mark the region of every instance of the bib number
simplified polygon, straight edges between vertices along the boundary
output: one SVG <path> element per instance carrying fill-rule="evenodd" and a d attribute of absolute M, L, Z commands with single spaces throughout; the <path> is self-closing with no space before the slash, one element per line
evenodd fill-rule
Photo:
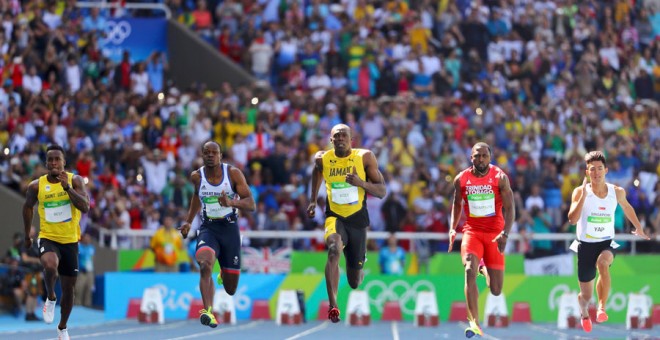
<path fill-rule="evenodd" d="M 234 211 L 231 207 L 224 207 L 220 205 L 217 196 L 211 196 L 209 197 L 204 197 L 203 200 L 207 217 L 213 219 L 223 218 Z"/>
<path fill-rule="evenodd" d="M 345 182 L 336 182 L 331 184 L 331 190 L 332 202 L 339 204 L 357 204 L 359 196 L 358 193 L 358 188 L 349 184 Z"/>
<path fill-rule="evenodd" d="M 64 200 L 62 201 L 53 201 L 44 203 L 45 217 L 46 221 L 50 223 L 56 223 L 68 221 L 72 219 L 71 205 L 69 200 Z"/>
<path fill-rule="evenodd" d="M 596 238 L 609 238 L 611 235 L 610 228 L 607 227 L 612 224 L 612 216 L 587 216 L 587 235 Z"/>
<path fill-rule="evenodd" d="M 472 217 L 482 217 L 491 216 L 495 215 L 495 195 L 491 193 L 486 194 L 475 194 L 467 195 L 468 205 L 471 218 Z"/>

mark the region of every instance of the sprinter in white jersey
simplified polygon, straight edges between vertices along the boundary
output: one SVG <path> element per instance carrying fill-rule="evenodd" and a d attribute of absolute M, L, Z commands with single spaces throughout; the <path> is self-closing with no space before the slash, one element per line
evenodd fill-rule
<path fill-rule="evenodd" d="M 580 291 L 578 297 L 581 310 L 581 325 L 586 332 L 591 332 L 592 324 L 588 311 L 588 306 L 593 294 L 594 286 L 593 282 L 597 271 L 599 275 L 596 286 L 598 305 L 596 321 L 600 323 L 607 321 L 608 317 L 605 308 L 611 285 L 609 268 L 614 259 L 614 249 L 618 247 L 614 239 L 614 215 L 617 204 L 621 206 L 625 215 L 631 222 L 635 228 L 631 233 L 646 239 L 650 238 L 644 234 L 643 229 L 633 208 L 626 199 L 626 191 L 622 188 L 605 182 L 605 176 L 608 171 L 605 155 L 599 151 L 593 151 L 585 154 L 586 170 L 582 186 L 573 189 L 572 200 L 568 215 L 569 222 L 577 225 L 577 239 L 570 248 L 577 252 L 578 260 L 578 275 Z"/>
<path fill-rule="evenodd" d="M 199 213 L 202 223 L 198 231 L 196 259 L 200 267 L 200 287 L 204 308 L 200 313 L 200 322 L 213 328 L 217 327 L 217 321 L 212 311 L 212 307 L 215 289 L 211 275 L 216 259 L 219 260 L 221 272 L 218 276 L 218 280 L 229 295 L 234 295 L 237 288 L 241 266 L 241 245 L 239 228 L 237 220 L 237 209 L 249 211 L 255 210 L 255 203 L 243 173 L 238 169 L 227 164 L 221 163 L 222 155 L 220 145 L 212 141 L 204 144 L 202 150 L 204 165 L 199 169 L 192 172 L 191 180 L 195 188 L 194 194 L 191 199 L 189 210 L 185 223 L 179 228 L 183 237 L 187 237 L 194 217 Z"/>

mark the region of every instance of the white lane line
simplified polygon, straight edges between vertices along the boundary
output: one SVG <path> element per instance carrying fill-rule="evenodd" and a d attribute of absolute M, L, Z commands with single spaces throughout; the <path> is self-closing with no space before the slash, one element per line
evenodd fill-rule
<path fill-rule="evenodd" d="M 578 335 L 573 335 L 550 328 L 548 328 L 532 324 L 528 324 L 529 327 L 534 330 L 542 333 L 551 334 L 559 337 L 559 339 L 578 339 L 576 340 L 585 339 L 593 339 L 590 337 L 585 337 Z"/>
<path fill-rule="evenodd" d="M 642 337 L 642 339 L 651 338 L 653 337 L 653 335 L 641 332 L 644 329 L 630 330 L 624 329 L 620 329 L 613 327 L 607 326 L 602 324 L 598 324 L 598 328 L 602 328 L 611 332 L 617 332 L 635 336 L 638 337 Z M 651 331 L 651 329 L 648 330 Z"/>
<path fill-rule="evenodd" d="M 70 338 L 75 339 L 91 338 L 109 335 L 116 335 L 132 333 L 139 332 L 149 332 L 154 330 L 154 327 L 142 326 L 144 327 L 139 327 L 123 329 L 114 331 L 109 331 L 77 335 L 71 335 Z M 182 322 L 178 322 L 161 326 L 157 326 L 157 330 L 165 330 L 179 327 L 188 322 L 183 320 Z M 47 339 L 48 340 L 57 340 L 57 338 Z M 75 334 L 76 327 L 73 332 Z"/>
<path fill-rule="evenodd" d="M 481 338 L 486 339 L 497 340 L 501 340 L 501 339 L 484 333 L 482 337 L 481 335 Z M 468 327 L 470 325 L 464 322 L 459 322 L 458 325 L 460 328 L 464 329 Z"/>
<path fill-rule="evenodd" d="M 399 335 L 397 323 L 398 322 L 394 321 L 391 323 L 391 327 L 393 340 L 400 340 Z"/>
<path fill-rule="evenodd" d="M 234 326 L 211 331 L 180 337 L 166 339 L 169 340 L 180 340 L 197 338 L 206 336 L 219 334 L 226 333 L 243 330 L 253 328 L 262 323 L 262 321 L 252 321 L 252 322 L 239 326 Z"/>
<path fill-rule="evenodd" d="M 288 338 L 285 339 L 288 340 L 292 340 L 304 337 L 305 336 L 309 335 L 324 329 L 328 327 L 330 322 L 326 321 L 319 325 L 307 330 L 300 333 L 298 333 Z"/>

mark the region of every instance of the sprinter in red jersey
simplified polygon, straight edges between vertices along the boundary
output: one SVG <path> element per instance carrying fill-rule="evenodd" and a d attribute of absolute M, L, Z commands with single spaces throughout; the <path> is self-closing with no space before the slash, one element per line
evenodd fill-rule
<path fill-rule="evenodd" d="M 480 142 L 473 145 L 471 159 L 473 166 L 459 173 L 454 180 L 454 186 L 455 190 L 451 214 L 449 237 L 449 251 L 451 253 L 463 207 L 468 220 L 463 228 L 463 236 L 461 246 L 461 255 L 463 264 L 465 268 L 465 282 L 464 291 L 468 308 L 468 316 L 469 326 L 465 331 L 466 337 L 470 338 L 476 335 L 484 335 L 479 325 L 478 296 L 478 289 L 476 283 L 480 260 L 483 258 L 485 266 L 483 273 L 488 277 L 491 294 L 498 296 L 502 291 L 504 271 L 504 251 L 510 229 L 515 218 L 514 199 L 508 177 L 500 168 L 490 164 L 491 156 L 491 150 L 488 144 Z"/>

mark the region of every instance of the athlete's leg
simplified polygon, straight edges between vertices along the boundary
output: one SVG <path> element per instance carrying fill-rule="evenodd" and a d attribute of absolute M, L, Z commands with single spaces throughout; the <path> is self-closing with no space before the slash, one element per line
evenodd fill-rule
<path fill-rule="evenodd" d="M 605 309 L 611 286 L 611 279 L 609 271 L 609 268 L 613 262 L 614 256 L 610 250 L 605 250 L 598 256 L 596 265 L 599 275 L 596 282 L 596 287 L 598 302 L 598 310 L 597 321 L 602 322 L 606 321 L 608 318 Z"/>
<path fill-rule="evenodd" d="M 58 298 L 55 293 L 55 285 L 58 278 L 58 274 L 59 258 L 57 254 L 53 251 L 49 251 L 42 254 L 40 258 L 40 261 L 44 269 L 44 279 L 46 290 L 48 300 L 54 301 Z"/>
<path fill-rule="evenodd" d="M 218 259 L 221 267 L 220 277 L 224 288 L 227 293 L 232 296 L 235 294 L 239 281 L 241 266 L 241 238 L 239 229 L 235 223 L 225 223 L 225 225 L 220 233 L 215 236 L 219 245 Z"/>
<path fill-rule="evenodd" d="M 588 282 L 579 282 L 580 291 L 578 295 L 578 300 L 580 308 L 582 318 L 589 318 L 588 307 L 591 299 L 593 295 L 594 285 L 593 280 Z"/>
<path fill-rule="evenodd" d="M 476 254 L 469 253 L 464 256 L 463 261 L 465 272 L 465 281 L 464 292 L 468 309 L 468 319 L 477 323 L 478 324 L 479 315 L 478 308 L 478 289 L 476 281 L 479 259 Z"/>
<path fill-rule="evenodd" d="M 504 270 L 495 269 L 489 268 L 487 271 L 489 279 L 486 280 L 490 282 L 490 291 L 493 295 L 498 296 L 501 294 L 503 286 Z"/>
<path fill-rule="evenodd" d="M 352 289 L 357 289 L 362 282 L 364 278 L 364 272 L 362 268 L 356 269 L 358 268 L 348 268 L 349 267 L 346 268 L 349 285 Z"/>
<path fill-rule="evenodd" d="M 343 244 L 340 234 L 335 233 L 328 236 L 326 240 L 326 244 L 328 251 L 328 256 L 325 269 L 325 274 L 328 297 L 330 306 L 335 308 L 337 305 L 336 296 L 337 296 L 339 277 L 339 260 L 342 248 L 343 248 Z"/>
<path fill-rule="evenodd" d="M 368 227 L 362 228 L 355 228 L 344 226 L 348 240 L 344 247 L 344 253 L 346 265 L 347 277 L 349 284 L 352 289 L 357 289 L 364 279 L 364 274 L 363 267 L 366 260 L 366 244 L 367 240 L 366 231 Z"/>
<path fill-rule="evenodd" d="M 77 277 L 73 276 L 61 275 L 60 277 L 62 289 L 62 293 L 60 305 L 61 307 L 61 318 L 58 327 L 59 329 L 63 329 L 67 328 L 67 323 L 72 310 L 74 297 L 74 291 Z"/>
<path fill-rule="evenodd" d="M 489 275 L 488 269 L 485 265 L 483 259 L 480 261 L 479 268 L 478 273 L 479 273 L 485 277 L 487 287 L 491 288 L 490 287 L 490 273 Z"/>
<path fill-rule="evenodd" d="M 220 274 L 222 279 L 224 289 L 229 295 L 233 296 L 236 292 L 239 280 L 240 274 L 240 270 L 228 269 L 222 269 Z"/>
<path fill-rule="evenodd" d="M 476 283 L 476 279 L 478 272 L 478 268 L 480 260 L 483 256 L 485 251 L 484 244 L 481 237 L 475 233 L 468 230 L 464 232 L 461 244 L 461 254 L 465 272 L 465 279 L 464 292 L 468 309 L 468 320 L 473 323 L 478 327 L 479 322 L 478 301 L 478 288 Z"/>
<path fill-rule="evenodd" d="M 488 240 L 495 239 L 499 233 L 491 233 L 489 234 L 482 235 L 484 248 L 483 259 L 484 269 L 486 280 L 492 294 L 496 296 L 500 295 L 502 291 L 503 285 L 505 262 L 504 255 L 499 250 L 497 243 Z"/>
<path fill-rule="evenodd" d="M 205 310 L 212 307 L 215 288 L 211 276 L 212 271 L 216 258 L 216 253 L 211 247 L 201 247 L 196 252 L 195 256 L 200 268 L 200 281 L 199 285 Z"/>

